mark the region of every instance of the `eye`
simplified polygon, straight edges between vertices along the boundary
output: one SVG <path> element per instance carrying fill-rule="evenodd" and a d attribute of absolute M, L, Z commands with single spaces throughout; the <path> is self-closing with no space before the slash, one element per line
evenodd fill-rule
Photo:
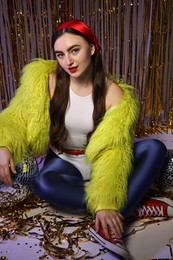
<path fill-rule="evenodd" d="M 59 59 L 60 59 L 65 55 L 62 53 L 56 53 L 56 57 Z"/>
<path fill-rule="evenodd" d="M 78 53 L 80 49 L 78 48 L 74 48 L 74 50 L 73 48 L 71 52 L 74 54 Z"/>

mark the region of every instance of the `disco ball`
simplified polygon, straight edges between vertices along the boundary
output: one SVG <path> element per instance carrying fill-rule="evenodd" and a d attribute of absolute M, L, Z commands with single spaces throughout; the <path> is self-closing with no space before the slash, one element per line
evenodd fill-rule
<path fill-rule="evenodd" d="M 157 188 L 161 191 L 165 192 L 171 195 L 173 195 L 173 150 L 168 150 L 167 153 L 166 158 L 159 174 L 154 183 Z"/>
<path fill-rule="evenodd" d="M 2 182 L 0 182 L 0 207 L 10 207 L 15 205 L 23 201 L 33 190 L 33 185 L 35 177 L 38 171 L 38 164 L 36 159 L 32 157 L 26 157 L 20 163 L 16 165 L 16 174 L 12 174 L 12 179 L 13 183 L 11 187 L 7 185 Z"/>

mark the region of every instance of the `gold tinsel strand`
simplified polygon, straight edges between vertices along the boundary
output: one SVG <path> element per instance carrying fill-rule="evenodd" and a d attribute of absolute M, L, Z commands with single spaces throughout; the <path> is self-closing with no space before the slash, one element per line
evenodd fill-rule
<path fill-rule="evenodd" d="M 173 130 L 173 21 L 173 2 L 168 0 L 145 0 L 105 0 L 101 1 L 83 0 L 54 0 L 50 1 L 42 0 L 37 1 L 31 0 L 0 0 L 0 8 L 1 12 L 0 17 L 1 26 L 0 33 L 1 36 L 0 41 L 0 75 L 1 79 L 0 84 L 0 111 L 8 105 L 9 101 L 13 96 L 18 84 L 21 70 L 25 64 L 29 62 L 32 58 L 39 57 L 47 59 L 54 58 L 51 46 L 51 37 L 54 27 L 66 20 L 75 18 L 80 19 L 88 23 L 94 30 L 98 38 L 101 47 L 106 70 L 118 77 L 123 77 L 125 81 L 135 87 L 135 91 L 138 96 L 140 107 L 140 116 L 138 121 L 137 136 L 166 132 L 170 129 Z"/>

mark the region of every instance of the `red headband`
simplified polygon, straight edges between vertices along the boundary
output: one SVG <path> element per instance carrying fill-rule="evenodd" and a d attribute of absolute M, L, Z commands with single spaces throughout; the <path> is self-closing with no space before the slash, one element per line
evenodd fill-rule
<path fill-rule="evenodd" d="M 79 20 L 77 20 L 73 19 L 75 20 L 70 20 L 63 23 L 59 25 L 55 28 L 55 31 L 58 31 L 59 29 L 70 28 L 74 29 L 78 31 L 83 34 L 86 38 L 88 38 L 90 42 L 94 45 L 97 51 L 101 50 L 100 49 L 100 45 L 99 47 L 98 41 L 92 29 L 85 23 Z"/>

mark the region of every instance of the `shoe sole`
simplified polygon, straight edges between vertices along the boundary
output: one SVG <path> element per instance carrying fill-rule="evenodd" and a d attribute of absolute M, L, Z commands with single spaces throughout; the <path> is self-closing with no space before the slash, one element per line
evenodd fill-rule
<path fill-rule="evenodd" d="M 99 234 L 99 238 L 98 235 L 98 233 L 91 227 L 90 226 L 89 233 L 89 234 L 93 236 L 95 240 L 99 242 L 102 246 L 109 250 L 126 259 L 129 259 L 129 254 L 127 250 L 123 247 L 123 248 L 117 244 L 118 245 L 114 245 L 108 241 L 105 242 L 105 238 L 104 240 Z"/>

